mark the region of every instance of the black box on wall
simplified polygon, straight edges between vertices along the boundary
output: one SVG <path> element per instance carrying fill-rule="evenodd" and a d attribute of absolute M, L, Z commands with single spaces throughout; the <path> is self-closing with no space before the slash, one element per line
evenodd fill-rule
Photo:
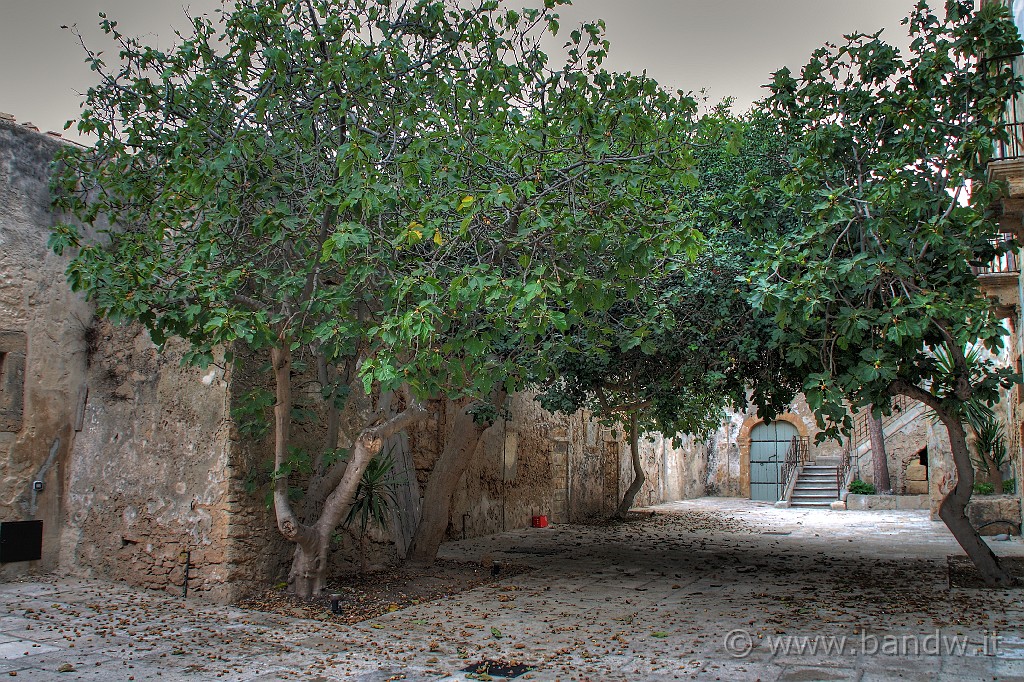
<path fill-rule="evenodd" d="M 42 556 L 43 526 L 43 520 L 35 520 L 31 521 L 0 522 L 0 563 L 8 563 L 41 560 Z"/>

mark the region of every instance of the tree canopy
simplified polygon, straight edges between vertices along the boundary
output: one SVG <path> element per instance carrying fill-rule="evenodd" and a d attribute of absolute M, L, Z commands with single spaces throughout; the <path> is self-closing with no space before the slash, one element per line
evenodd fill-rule
<path fill-rule="evenodd" d="M 697 235 L 678 220 L 673 188 L 690 180 L 685 143 L 697 108 L 691 98 L 667 93 L 647 78 L 605 73 L 599 66 L 607 46 L 596 23 L 570 33 L 570 62 L 554 70 L 537 44 L 541 33 L 559 28 L 552 0 L 541 10 L 507 11 L 490 1 L 469 9 L 442 2 L 242 2 L 217 25 L 204 16 L 193 20 L 194 35 L 165 53 L 120 34 L 114 21 L 104 18 L 103 27 L 123 48 L 113 70 L 94 52 L 88 60 L 103 80 L 89 92 L 78 128 L 99 138 L 96 145 L 66 163 L 61 206 L 90 221 L 100 214 L 118 226 L 109 244 L 85 244 L 69 224 L 54 234 L 54 247 L 80 249 L 70 270 L 73 286 L 91 293 L 103 313 L 141 320 L 159 343 L 172 335 L 187 338 L 202 356 L 214 345 L 241 339 L 255 347 L 315 342 L 336 356 L 362 345 L 364 376 L 390 386 L 407 381 L 427 395 L 489 389 L 482 382 L 523 374 L 519 349 L 532 349 L 549 328 L 564 328 L 574 311 L 611 304 L 601 277 L 627 278 L 657 265 L 666 254 L 691 249 Z"/>
<path fill-rule="evenodd" d="M 696 261 L 669 260 L 664 268 L 646 273 L 640 285 L 645 295 L 620 293 L 610 309 L 590 311 L 587 325 L 565 331 L 571 341 L 558 345 L 556 380 L 546 385 L 539 398 L 546 409 L 571 412 L 584 407 L 601 419 L 628 423 L 636 477 L 623 499 L 617 514 L 624 516 L 644 480 L 636 439 L 639 433 L 656 430 L 671 437 L 683 434 L 703 436 L 719 428 L 725 408 L 745 408 L 751 396 L 766 415 L 788 402 L 800 387 L 791 378 L 784 360 L 771 343 L 774 320 L 751 305 L 752 289 L 744 280 L 756 259 L 743 226 L 746 213 L 734 192 L 745 183 L 770 185 L 785 173 L 787 145 L 775 121 L 756 113 L 737 118 L 727 113 L 728 101 L 701 122 L 707 131 L 693 153 L 699 183 L 680 196 L 688 219 L 705 237 Z M 771 220 L 760 221 L 759 228 L 776 236 L 792 218 L 781 205 Z"/>
<path fill-rule="evenodd" d="M 620 294 L 610 309 L 591 311 L 594 320 L 570 343 L 563 344 L 556 360 L 560 374 L 541 397 L 546 407 L 570 412 L 583 406 L 607 418 L 636 409 L 644 429 L 657 429 L 667 434 L 700 434 L 717 426 L 724 406 L 745 406 L 751 386 L 787 386 L 781 365 L 766 351 L 774 323 L 749 305 L 750 292 L 740 278 L 748 273 L 753 258 L 742 222 L 742 210 L 731 194 L 747 180 L 768 182 L 781 175 L 787 149 L 775 123 L 758 114 L 737 119 L 720 107 L 703 125 L 717 129 L 693 150 L 699 183 L 680 197 L 688 219 L 705 238 L 695 261 L 669 260 L 664 268 L 646 273 L 641 283 L 644 296 Z M 764 223 L 760 226 L 775 235 L 780 227 Z M 766 409 L 781 401 L 767 400 Z M 576 329 L 565 332 L 572 338 Z"/>
<path fill-rule="evenodd" d="M 87 92 L 78 128 L 98 140 L 89 150 L 68 150 L 55 183 L 58 206 L 85 223 L 103 227 L 100 240 L 90 240 L 71 222 L 56 227 L 51 242 L 56 251 L 72 250 L 69 282 L 91 298 L 102 315 L 142 322 L 159 346 L 174 337 L 187 340 L 190 360 L 208 362 L 215 347 L 237 343 L 269 353 L 276 377 L 275 435 L 275 503 L 280 529 L 303 550 L 292 580 L 308 593 L 322 586 L 324 544 L 350 504 L 363 469 L 388 435 L 422 417 L 426 398 L 481 399 L 544 379 L 560 330 L 590 325 L 589 311 L 609 309 L 620 292 L 637 294 L 644 274 L 683 254 L 693 254 L 702 237 L 683 217 L 679 196 L 694 181 L 690 143 L 699 133 L 696 101 L 683 93 L 670 93 L 643 75 L 608 73 L 601 65 L 608 51 L 601 21 L 568 32 L 566 62 L 553 65 L 539 46 L 543 36 L 559 33 L 558 0 L 546 0 L 542 8 L 512 11 L 491 0 L 464 7 L 453 0 L 274 0 L 241 0 L 218 17 L 196 17 L 175 48 L 160 51 L 124 34 L 105 16 L 101 26 L 118 47 L 117 61 L 108 65 L 101 52 L 88 52 L 88 62 L 101 81 Z M 287 474 L 292 376 L 294 358 L 315 362 L 332 412 L 351 390 L 368 398 L 363 432 L 347 464 L 320 457 L 314 481 L 326 482 L 320 518 L 303 518 L 291 509 Z M 336 446 L 329 429 L 325 450 Z"/>
<path fill-rule="evenodd" d="M 791 168 L 774 191 L 754 187 L 746 194 L 752 220 L 763 214 L 765 198 L 780 199 L 797 220 L 780 238 L 757 240 L 753 249 L 761 255 L 747 279 L 754 291 L 753 304 L 775 318 L 773 342 L 785 355 L 828 436 L 849 427 L 849 411 L 872 406 L 887 412 L 893 395 L 903 394 L 932 406 L 947 426 L 957 467 L 958 485 L 942 505 L 944 521 L 991 580 L 1007 580 L 962 514 L 974 480 L 961 425 L 962 404 L 971 399 L 996 401 L 999 387 L 1017 379 L 1011 370 L 968 360 L 964 349 L 975 342 L 995 351 L 1003 345 L 1006 329 L 981 291 L 973 266 L 984 264 L 1013 245 L 1000 243 L 992 209 L 1001 189 L 985 180 L 995 140 L 1006 139 L 1000 117 L 1006 102 L 1021 91 L 1005 56 L 1020 53 L 1019 37 L 1004 8 L 992 2 L 976 13 L 972 2 L 948 1 L 941 16 L 921 1 L 905 23 L 913 40 L 906 56 L 876 34 L 847 36 L 846 43 L 819 48 L 798 76 L 784 68 L 775 74 L 766 108 L 792 140 Z M 943 353 L 952 359 L 949 372 L 938 359 Z"/>

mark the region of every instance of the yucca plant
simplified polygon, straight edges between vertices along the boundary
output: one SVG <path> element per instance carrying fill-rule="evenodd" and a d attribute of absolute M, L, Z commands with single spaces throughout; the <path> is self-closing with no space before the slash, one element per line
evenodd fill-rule
<path fill-rule="evenodd" d="M 996 491 L 1002 490 L 1002 468 L 1009 456 L 1006 444 L 1005 432 L 1002 424 L 991 406 L 978 399 L 970 399 L 961 404 L 960 418 L 970 429 L 974 436 L 972 460 L 981 483 L 990 483 Z M 933 352 L 941 374 L 952 375 L 954 368 L 951 352 L 944 345 Z M 980 346 L 969 345 L 963 349 L 963 356 L 971 367 L 979 366 L 985 362 Z"/>
<path fill-rule="evenodd" d="M 995 418 L 992 408 L 984 402 L 975 398 L 963 402 L 961 406 L 961 421 L 972 427 L 990 418 Z M 956 368 L 952 354 L 946 345 L 934 348 L 933 353 L 940 376 L 955 376 Z M 963 348 L 962 353 L 968 365 L 973 368 L 981 367 L 986 363 L 981 346 L 970 344 Z M 946 387 L 946 392 L 952 392 L 953 387 Z M 932 416 L 934 422 L 938 420 L 933 411 Z"/>
<path fill-rule="evenodd" d="M 997 491 L 1002 491 L 1002 468 L 1008 460 L 1008 453 L 1003 425 L 995 415 L 990 413 L 976 421 L 972 420 L 970 426 L 974 436 L 974 464 L 981 477 Z"/>
<path fill-rule="evenodd" d="M 365 573 L 367 569 L 366 548 L 367 531 L 372 522 L 386 530 L 389 528 L 392 509 L 397 505 L 395 486 L 397 482 L 391 473 L 395 463 L 391 452 L 372 458 L 367 466 L 360 480 L 344 526 L 348 527 L 357 521 L 358 525 L 360 558 L 360 570 Z"/>

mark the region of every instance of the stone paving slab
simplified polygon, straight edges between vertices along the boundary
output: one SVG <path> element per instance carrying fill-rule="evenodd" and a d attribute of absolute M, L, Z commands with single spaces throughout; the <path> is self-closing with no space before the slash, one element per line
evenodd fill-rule
<path fill-rule="evenodd" d="M 438 601 L 421 604 L 355 625 L 303 620 L 211 605 L 102 582 L 56 576 L 0 585 L 0 675 L 33 680 L 231 680 L 238 682 L 365 680 L 469 680 L 463 668 L 483 659 L 518 660 L 535 668 L 519 680 L 750 680 L 798 682 L 820 680 L 1024 680 L 1024 591 L 949 590 L 946 583 L 946 556 L 961 552 L 943 525 L 916 511 L 857 512 L 781 509 L 744 500 L 714 498 L 659 506 L 650 520 L 603 526 L 553 526 L 446 544 L 443 558 L 473 561 L 487 559 L 528 563 L 536 570 Z M 959 639 L 963 650 L 924 655 L 870 651 L 886 643 L 920 646 L 929 636 Z M 1019 540 L 992 544 L 1001 555 L 1024 555 L 1024 544 Z M 823 649 L 842 640 L 843 650 Z"/>

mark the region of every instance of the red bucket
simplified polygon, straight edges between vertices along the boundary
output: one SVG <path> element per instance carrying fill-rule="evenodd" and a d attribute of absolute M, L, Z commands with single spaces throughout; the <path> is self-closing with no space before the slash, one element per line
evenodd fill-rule
<path fill-rule="evenodd" d="M 538 515 L 532 517 L 531 523 L 532 527 L 537 528 L 544 528 L 548 527 L 548 517 L 545 515 Z"/>

